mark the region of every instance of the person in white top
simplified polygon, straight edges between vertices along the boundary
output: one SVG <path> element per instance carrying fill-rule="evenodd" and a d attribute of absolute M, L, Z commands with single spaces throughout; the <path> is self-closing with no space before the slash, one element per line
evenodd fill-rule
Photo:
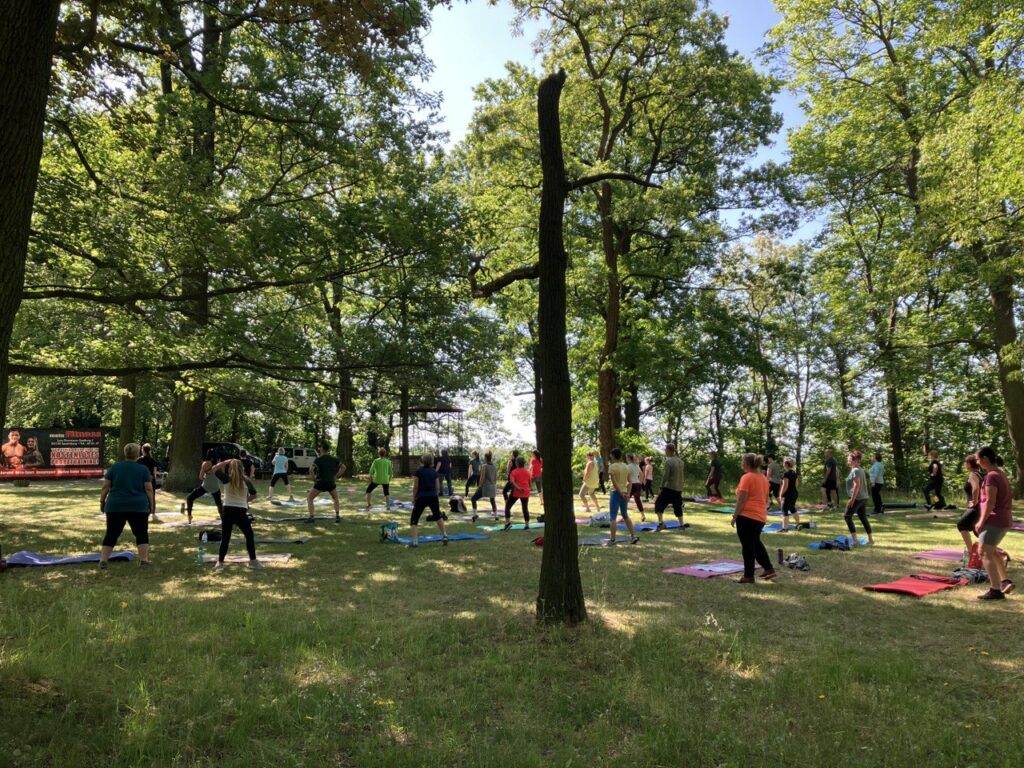
<path fill-rule="evenodd" d="M 233 527 L 237 526 L 244 535 L 249 558 L 248 568 L 258 569 L 263 567 L 256 557 L 254 533 L 248 514 L 248 503 L 256 498 L 256 489 L 252 482 L 247 478 L 241 461 L 237 459 L 229 459 L 213 466 L 212 471 L 222 483 L 223 507 L 221 512 L 222 532 L 218 560 L 215 567 L 218 571 L 224 568 L 224 562 L 229 546 Z"/>

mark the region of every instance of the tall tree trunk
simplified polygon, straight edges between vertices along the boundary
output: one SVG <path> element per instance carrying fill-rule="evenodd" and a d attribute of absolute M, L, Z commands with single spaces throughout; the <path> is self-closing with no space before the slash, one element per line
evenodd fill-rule
<path fill-rule="evenodd" d="M 350 477 L 354 471 L 354 445 L 352 421 L 353 411 L 353 397 L 351 376 L 346 372 L 342 372 L 339 377 L 341 387 L 336 403 L 339 419 L 337 445 L 337 457 L 346 466 L 345 475 Z"/>
<path fill-rule="evenodd" d="M 624 415 L 623 424 L 625 428 L 640 431 L 641 405 L 637 385 L 635 381 L 631 381 L 629 385 L 624 388 Z"/>
<path fill-rule="evenodd" d="M 536 445 L 539 447 L 541 443 L 541 425 L 544 403 L 544 396 L 541 375 L 540 348 L 540 344 L 537 336 L 536 329 L 531 328 L 531 333 L 534 340 L 531 346 L 534 380 L 535 418 L 535 435 Z"/>
<path fill-rule="evenodd" d="M 0 12 L 0 276 L 0 427 L 6 423 L 10 345 L 15 319 L 22 297 L 31 218 L 43 144 L 43 130 L 60 0 L 7 0 Z"/>
<path fill-rule="evenodd" d="M 600 453 L 607 458 L 615 445 L 615 431 L 621 420 L 618 399 L 618 373 L 612 366 L 611 359 L 618 347 L 619 326 L 621 303 L 621 290 L 618 272 L 618 254 L 612 217 L 612 188 L 609 182 L 602 182 L 598 196 L 598 208 L 602 229 L 602 242 L 606 271 L 606 296 L 605 339 L 599 358 L 598 391 Z"/>
<path fill-rule="evenodd" d="M 400 392 L 400 411 L 401 433 L 401 462 L 400 473 L 404 476 L 410 475 L 409 454 L 410 450 L 409 439 L 409 392 L 408 387 L 402 386 Z"/>
<path fill-rule="evenodd" d="M 168 474 L 164 486 L 167 490 L 180 491 L 188 490 L 196 485 L 197 474 L 202 458 L 202 444 L 206 438 L 205 393 L 193 393 L 191 400 L 185 393 L 176 394 L 169 461 Z"/>
<path fill-rule="evenodd" d="M 545 397 L 540 422 L 540 447 L 545 457 L 545 518 L 544 543 L 536 609 L 538 621 L 576 623 L 586 620 L 586 609 L 579 570 L 577 532 L 574 520 L 574 492 L 572 476 L 571 399 L 566 340 L 566 280 L 567 258 L 562 237 L 565 199 L 568 191 L 560 132 L 559 101 L 566 74 L 560 72 L 543 78 L 538 89 L 538 125 L 543 176 L 538 227 L 539 271 L 539 305 L 538 314 L 541 378 Z"/>
<path fill-rule="evenodd" d="M 1024 373 L 1014 351 L 1019 339 L 1015 320 L 1013 290 L 1012 286 L 1004 282 L 992 285 L 990 290 L 994 319 L 994 328 L 999 366 L 999 380 L 1004 402 L 1005 417 L 1012 450 L 1015 475 L 1013 482 L 1013 494 L 1015 498 L 1024 498 Z"/>
<path fill-rule="evenodd" d="M 911 479 L 909 475 L 906 458 L 903 428 L 900 414 L 898 393 L 894 386 L 886 386 L 886 395 L 889 431 L 890 441 L 893 453 L 893 461 L 895 470 L 897 486 L 905 490 L 911 488 Z"/>
<path fill-rule="evenodd" d="M 122 376 L 121 387 L 125 390 L 121 397 L 121 408 L 118 456 L 122 456 L 125 445 L 134 441 L 136 432 L 137 402 L 137 375 Z"/>

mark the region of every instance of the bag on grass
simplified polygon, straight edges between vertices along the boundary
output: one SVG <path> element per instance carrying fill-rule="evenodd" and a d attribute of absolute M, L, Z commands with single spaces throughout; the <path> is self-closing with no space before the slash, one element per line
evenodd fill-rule
<path fill-rule="evenodd" d="M 973 584 L 983 583 L 987 581 L 988 577 L 986 571 L 982 569 L 972 568 L 965 568 L 961 567 L 954 570 L 952 576 L 959 579 L 966 579 L 968 583 Z"/>
<path fill-rule="evenodd" d="M 449 502 L 451 514 L 455 514 L 464 515 L 468 513 L 463 497 L 457 495 L 450 498 Z"/>
<path fill-rule="evenodd" d="M 380 540 L 382 543 L 387 541 L 398 542 L 398 533 L 399 523 L 392 521 L 380 525 Z"/>
<path fill-rule="evenodd" d="M 197 539 L 201 542 L 218 542 L 222 540 L 222 531 L 218 529 L 210 529 L 208 530 L 204 530 L 199 533 Z"/>
<path fill-rule="evenodd" d="M 792 553 L 785 559 L 784 563 L 787 567 L 804 571 L 810 570 L 807 560 L 803 556 L 796 553 Z"/>
<path fill-rule="evenodd" d="M 609 527 L 611 521 L 609 512 L 599 512 L 591 516 L 590 525 L 596 527 Z"/>
<path fill-rule="evenodd" d="M 983 559 L 981 553 L 981 542 L 975 541 L 971 548 L 967 564 L 967 569 L 984 569 Z M 996 553 L 1002 560 L 1004 564 L 1010 562 L 1010 556 L 1005 551 L 996 546 Z"/>
<path fill-rule="evenodd" d="M 543 536 L 539 536 L 532 540 L 533 544 L 540 547 L 543 547 L 544 542 L 544 538 Z"/>

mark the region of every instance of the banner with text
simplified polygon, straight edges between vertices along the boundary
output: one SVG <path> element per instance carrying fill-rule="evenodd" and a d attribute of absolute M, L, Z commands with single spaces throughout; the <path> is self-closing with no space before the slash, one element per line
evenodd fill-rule
<path fill-rule="evenodd" d="M 86 429 L 52 429 L 6 428 L 0 434 L 0 478 L 100 477 L 103 473 L 102 462 L 102 431 Z"/>

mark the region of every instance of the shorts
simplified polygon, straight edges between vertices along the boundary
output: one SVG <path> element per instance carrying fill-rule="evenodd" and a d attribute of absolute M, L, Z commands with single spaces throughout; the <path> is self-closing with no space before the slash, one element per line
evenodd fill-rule
<path fill-rule="evenodd" d="M 662 514 L 670 504 L 673 508 L 674 513 L 677 518 L 681 518 L 683 511 L 682 492 L 675 490 L 662 487 L 655 501 L 654 509 L 657 514 Z"/>
<path fill-rule="evenodd" d="M 371 482 L 367 487 L 365 492 L 368 494 L 372 493 L 378 486 L 382 487 L 385 496 L 390 496 L 389 487 L 390 483 L 383 483 L 379 484 L 375 482 Z"/>
<path fill-rule="evenodd" d="M 611 525 L 614 526 L 619 515 L 625 520 L 629 520 L 628 507 L 628 498 L 621 495 L 618 491 L 612 490 L 609 499 L 609 510 Z"/>
<path fill-rule="evenodd" d="M 770 494 L 769 492 L 770 497 L 774 497 L 775 499 L 779 499 L 781 491 L 782 483 L 770 483 Z"/>
<path fill-rule="evenodd" d="M 973 533 L 980 516 L 980 508 L 974 507 L 968 507 L 964 514 L 960 517 L 957 523 L 957 530 L 964 532 Z"/>
<path fill-rule="evenodd" d="M 325 492 L 330 492 L 336 490 L 337 485 L 333 480 L 327 481 L 319 481 L 319 480 L 314 483 L 313 488 L 318 491 Z"/>
<path fill-rule="evenodd" d="M 284 482 L 286 486 L 290 484 L 290 479 L 288 473 L 276 473 L 272 476 L 271 485 L 272 489 L 280 480 Z"/>
<path fill-rule="evenodd" d="M 996 527 L 989 524 L 984 526 L 978 537 L 979 541 L 982 546 L 998 546 L 1001 542 L 1009 529 Z"/>
<path fill-rule="evenodd" d="M 543 493 L 542 482 L 542 476 L 538 476 L 531 479 L 538 493 Z"/>
<path fill-rule="evenodd" d="M 127 523 L 135 537 L 137 546 L 145 545 L 149 543 L 148 531 L 149 511 L 138 513 L 106 513 L 106 532 L 102 544 L 105 548 L 115 546 Z"/>
<path fill-rule="evenodd" d="M 410 526 L 418 526 L 423 511 L 429 508 L 431 512 L 427 519 L 429 521 L 436 521 L 441 519 L 439 500 L 438 496 L 418 496 L 414 503 L 410 519 Z"/>
<path fill-rule="evenodd" d="M 797 514 L 796 506 L 797 496 L 793 495 L 791 496 L 787 494 L 786 496 L 782 498 L 782 511 L 785 516 Z"/>

